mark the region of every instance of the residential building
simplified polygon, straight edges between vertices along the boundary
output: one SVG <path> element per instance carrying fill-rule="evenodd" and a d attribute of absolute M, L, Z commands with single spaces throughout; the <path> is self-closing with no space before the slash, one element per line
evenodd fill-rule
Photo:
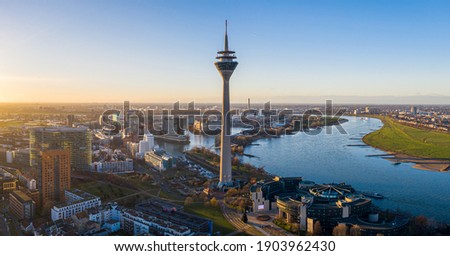
<path fill-rule="evenodd" d="M 17 190 L 16 190 L 11 193 L 10 192 L 9 200 L 10 204 L 9 208 L 11 213 L 17 218 L 20 220 L 32 220 L 34 216 L 35 212 L 35 203 L 28 195 L 21 191 Z"/>
<path fill-rule="evenodd" d="M 213 223 L 211 220 L 199 217 L 195 215 L 185 212 L 177 205 L 171 204 L 167 202 L 160 200 L 153 199 L 136 205 L 136 210 L 143 212 L 151 216 L 153 216 L 165 221 L 169 221 L 173 223 L 178 225 L 187 227 L 194 232 L 198 234 L 212 235 L 213 229 Z"/>
<path fill-rule="evenodd" d="M 76 189 L 72 190 L 66 190 L 65 193 L 66 202 L 55 206 L 51 210 L 51 217 L 53 221 L 61 219 L 65 219 L 71 217 L 71 216 L 84 211 L 91 208 L 97 207 L 101 205 L 101 201 L 99 197 L 93 195 L 83 191 Z"/>
<path fill-rule="evenodd" d="M 30 178 L 23 175 L 19 175 L 18 178 L 21 183 L 28 189 L 32 190 L 36 190 L 37 188 L 37 183 L 35 179 Z"/>
<path fill-rule="evenodd" d="M 7 150 L 9 151 L 6 151 L 6 162 L 10 164 L 13 163 L 15 156 L 15 151 L 11 150 Z"/>
<path fill-rule="evenodd" d="M 164 171 L 168 168 L 172 168 L 174 165 L 174 161 L 173 157 L 167 154 L 162 150 L 157 149 L 159 150 L 148 151 L 150 152 L 145 153 L 145 162 L 147 163 L 159 171 Z"/>
<path fill-rule="evenodd" d="M 154 235 L 173 236 L 186 236 L 193 235 L 193 233 L 188 227 L 175 224 L 172 222 L 163 220 L 145 213 L 131 209 L 124 209 L 122 212 L 123 224 L 123 228 L 126 233 L 133 235 L 146 235 L 150 234 Z"/>
<path fill-rule="evenodd" d="M 0 169 L 0 194 L 4 194 L 9 193 L 17 189 L 17 180 L 13 175 L 6 171 L 2 169 Z"/>
<path fill-rule="evenodd" d="M 125 161 L 121 161 L 101 162 L 95 162 L 91 164 L 91 171 L 97 172 L 118 173 L 132 172 L 134 169 L 133 164 L 133 160 L 131 159 L 126 159 Z"/>
<path fill-rule="evenodd" d="M 53 203 L 64 201 L 65 191 L 70 189 L 70 168 L 71 164 L 70 151 L 68 148 L 63 150 L 51 150 L 42 152 L 42 156 L 41 157 L 42 161 L 40 177 L 40 182 L 38 182 L 38 187 L 41 193 L 41 201 L 43 206 L 49 204 L 55 204 Z"/>

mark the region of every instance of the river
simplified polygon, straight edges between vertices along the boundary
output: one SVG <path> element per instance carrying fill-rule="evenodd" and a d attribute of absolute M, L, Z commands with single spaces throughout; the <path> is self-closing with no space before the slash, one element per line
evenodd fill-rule
<path fill-rule="evenodd" d="M 360 139 L 366 134 L 381 128 L 382 122 L 378 119 L 363 119 L 355 117 L 344 117 L 350 121 L 341 125 L 348 134 L 342 134 L 333 126 L 331 134 L 326 134 L 324 129 L 318 135 L 302 132 L 292 135 L 287 135 L 277 138 L 256 140 L 257 145 L 247 147 L 245 153 L 256 156 L 252 158 L 243 156 L 243 161 L 258 166 L 263 166 L 265 170 L 273 174 L 286 177 L 301 176 L 305 180 L 311 180 L 317 183 L 345 182 L 360 191 L 376 192 L 384 195 L 387 199 L 379 200 L 374 199 L 374 203 L 384 209 L 400 210 L 416 215 L 424 215 L 435 220 L 450 223 L 450 173 L 426 171 L 415 169 L 412 163 L 403 163 L 395 165 L 391 161 L 378 157 L 367 157 L 367 155 L 383 154 L 384 152 L 372 147 L 347 146 L 364 144 Z M 191 143 L 187 145 L 172 145 L 165 143 L 161 145 L 170 153 L 178 155 L 184 151 L 195 146 L 204 146 L 213 149 L 214 137 L 191 135 Z"/>

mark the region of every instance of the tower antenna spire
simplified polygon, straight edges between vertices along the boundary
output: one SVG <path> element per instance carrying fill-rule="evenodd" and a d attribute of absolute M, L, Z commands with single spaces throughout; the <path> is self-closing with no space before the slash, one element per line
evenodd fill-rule
<path fill-rule="evenodd" d="M 225 47 L 224 51 L 228 51 L 228 42 L 227 27 L 227 20 L 225 20 L 225 45 L 224 49 Z"/>

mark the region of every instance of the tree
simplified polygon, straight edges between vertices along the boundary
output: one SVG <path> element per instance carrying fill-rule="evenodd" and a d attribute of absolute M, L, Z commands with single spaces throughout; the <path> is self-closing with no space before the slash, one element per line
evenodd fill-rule
<path fill-rule="evenodd" d="M 246 209 L 246 204 L 245 199 L 240 199 L 239 203 L 239 207 L 241 211 L 245 211 Z"/>
<path fill-rule="evenodd" d="M 140 180 L 143 182 L 146 182 L 150 180 L 150 176 L 146 174 L 147 175 L 143 175 Z"/>
<path fill-rule="evenodd" d="M 236 156 L 234 157 L 233 157 L 232 161 L 232 165 L 235 166 L 239 166 L 240 165 L 240 161 L 238 157 Z"/>
<path fill-rule="evenodd" d="M 246 212 L 244 212 L 241 219 L 244 223 L 247 223 L 248 222 L 248 218 Z"/>
<path fill-rule="evenodd" d="M 421 215 L 415 217 L 411 219 L 409 226 L 409 234 L 407 235 L 418 235 L 423 236 L 430 235 L 433 233 L 433 229 L 430 224 L 428 220 L 425 216 Z"/>
<path fill-rule="evenodd" d="M 352 236 L 361 236 L 361 229 L 359 225 L 354 225 L 350 228 L 349 235 Z"/>
<path fill-rule="evenodd" d="M 346 224 L 342 223 L 339 224 L 333 228 L 332 235 L 335 236 L 346 236 L 348 231 L 348 228 Z"/>
<path fill-rule="evenodd" d="M 217 200 L 214 196 L 210 201 L 210 205 L 214 207 L 216 207 L 218 204 Z"/>
<path fill-rule="evenodd" d="M 191 205 L 193 202 L 193 198 L 191 197 L 186 197 L 185 202 L 184 200 L 184 205 L 187 206 Z"/>
<path fill-rule="evenodd" d="M 55 202 L 53 202 L 49 200 L 50 201 L 45 202 L 42 206 L 41 211 L 41 216 L 46 216 L 51 212 L 51 208 L 52 208 Z"/>
<path fill-rule="evenodd" d="M 226 193 L 226 197 L 230 197 L 236 195 L 238 193 L 237 189 L 233 188 L 229 189 Z"/>
<path fill-rule="evenodd" d="M 322 228 L 320 222 L 321 221 L 317 221 L 314 223 L 313 230 L 313 235 L 321 235 L 322 233 Z"/>

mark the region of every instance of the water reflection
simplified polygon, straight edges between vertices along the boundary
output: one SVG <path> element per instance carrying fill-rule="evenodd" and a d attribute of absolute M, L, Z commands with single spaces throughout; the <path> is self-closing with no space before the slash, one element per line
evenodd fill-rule
<path fill-rule="evenodd" d="M 258 156 L 254 158 L 243 157 L 243 161 L 258 166 L 263 166 L 268 172 L 282 176 L 301 176 L 305 179 L 317 182 L 345 182 L 350 184 L 358 190 L 377 192 L 385 195 L 387 199 L 373 201 L 382 208 L 399 209 L 416 214 L 421 214 L 450 223 L 450 173 L 424 171 L 413 168 L 413 164 L 403 163 L 396 165 L 389 161 L 378 157 L 367 157 L 367 155 L 380 154 L 385 152 L 371 147 L 347 146 L 351 144 L 363 144 L 359 139 L 364 135 L 380 128 L 383 124 L 377 119 L 362 119 L 354 117 L 345 117 L 350 120 L 342 125 L 348 134 L 340 134 L 334 127 L 332 135 L 323 132 L 318 135 L 312 136 L 307 133 L 300 133 L 269 139 L 263 139 L 256 142 L 260 145 L 247 147 L 245 153 Z M 164 143 L 161 146 L 171 153 L 177 155 L 194 146 L 204 146 L 213 149 L 214 137 L 191 135 L 191 143 L 187 145 L 176 145 Z"/>

